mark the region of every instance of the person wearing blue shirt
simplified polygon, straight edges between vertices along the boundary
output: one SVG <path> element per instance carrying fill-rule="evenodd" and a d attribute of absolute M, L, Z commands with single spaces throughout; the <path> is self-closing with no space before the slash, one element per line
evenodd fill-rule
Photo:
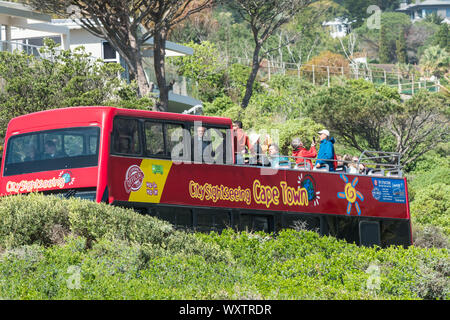
<path fill-rule="evenodd" d="M 327 164 L 330 172 L 335 172 L 335 166 L 336 162 L 332 160 L 336 159 L 334 148 L 335 139 L 332 136 L 330 139 L 330 134 L 328 130 L 322 130 L 319 132 L 320 140 L 320 148 L 317 156 L 317 160 L 315 166 L 316 168 L 320 168 Z M 330 161 L 326 161 L 329 159 Z"/>
<path fill-rule="evenodd" d="M 290 169 L 290 165 L 289 158 L 284 156 L 280 156 L 279 153 L 279 149 L 278 145 L 274 144 L 271 144 L 268 149 L 270 158 L 270 163 L 272 168 L 287 167 L 285 168 L 289 167 Z"/>

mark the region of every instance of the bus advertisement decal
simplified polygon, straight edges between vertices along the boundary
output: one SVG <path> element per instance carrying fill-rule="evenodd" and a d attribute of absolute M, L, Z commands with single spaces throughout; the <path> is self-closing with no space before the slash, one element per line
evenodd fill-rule
<path fill-rule="evenodd" d="M 380 202 L 395 203 L 406 203 L 406 198 L 405 185 L 403 180 L 396 180 L 384 178 L 372 178 L 373 189 L 372 190 L 372 195 L 374 199 Z"/>
<path fill-rule="evenodd" d="M 128 201 L 137 202 L 159 203 L 169 174 L 172 166 L 172 161 L 167 160 L 147 159 L 143 159 L 141 163 L 130 165 L 125 175 L 125 179 L 124 183 L 125 191 L 130 194 Z M 134 185 L 134 190 L 130 187 Z M 131 173 L 127 172 L 131 169 Z M 131 190 L 128 192 L 127 188 Z"/>

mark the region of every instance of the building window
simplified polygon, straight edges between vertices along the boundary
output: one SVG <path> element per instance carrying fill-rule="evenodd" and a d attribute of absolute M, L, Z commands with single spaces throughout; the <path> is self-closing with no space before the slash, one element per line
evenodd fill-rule
<path fill-rule="evenodd" d="M 425 13 L 425 16 L 430 15 L 434 13 L 437 13 L 437 10 L 435 9 L 424 9 Z"/>
<path fill-rule="evenodd" d="M 117 56 L 116 51 L 109 42 L 104 42 L 102 43 L 103 47 L 103 59 L 106 60 L 114 60 L 115 63 L 117 60 Z"/>

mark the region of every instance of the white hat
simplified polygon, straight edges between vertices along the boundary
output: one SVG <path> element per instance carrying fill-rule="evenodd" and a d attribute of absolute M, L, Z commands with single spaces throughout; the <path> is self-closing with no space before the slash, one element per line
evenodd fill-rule
<path fill-rule="evenodd" d="M 324 134 L 328 136 L 330 136 L 330 134 L 328 130 L 325 129 L 318 132 L 320 134 Z"/>

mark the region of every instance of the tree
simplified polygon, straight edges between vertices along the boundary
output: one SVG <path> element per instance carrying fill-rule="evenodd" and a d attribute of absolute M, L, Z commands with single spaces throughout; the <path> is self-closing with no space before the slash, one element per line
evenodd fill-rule
<path fill-rule="evenodd" d="M 370 24 L 365 24 L 354 30 L 358 35 L 360 50 L 368 52 L 368 56 L 377 57 L 379 61 L 384 61 L 384 63 L 392 63 L 395 57 L 396 40 L 399 38 L 399 34 L 410 28 L 412 24 L 409 16 L 403 13 L 387 12 L 382 12 L 380 22 L 381 24 L 379 28 L 371 26 Z"/>
<path fill-rule="evenodd" d="M 439 30 L 435 36 L 434 43 L 432 44 L 436 45 L 439 45 L 441 48 L 446 49 L 450 52 L 450 35 L 449 28 L 447 23 L 444 23 L 440 25 Z"/>
<path fill-rule="evenodd" d="M 310 79 L 312 78 L 312 67 L 314 64 L 314 74 L 315 80 L 320 84 L 324 78 L 326 80 L 329 75 L 333 76 L 334 75 L 348 74 L 350 70 L 348 60 L 343 56 L 339 54 L 333 53 L 329 51 L 324 51 L 309 61 L 300 69 L 305 72 L 307 77 Z"/>
<path fill-rule="evenodd" d="M 427 152 L 440 142 L 448 140 L 449 128 L 449 100 L 440 93 L 430 93 L 426 91 L 421 91 L 405 102 L 401 102 L 400 97 L 396 90 L 385 86 L 378 86 L 363 80 L 350 80 L 343 84 L 321 89 L 305 101 L 305 113 L 314 120 L 322 124 L 333 133 L 346 145 L 360 151 L 369 150 L 388 151 L 401 153 L 403 166 L 411 166 L 416 159 Z"/>
<path fill-rule="evenodd" d="M 341 5 L 348 10 L 348 14 L 345 17 L 351 21 L 355 21 L 351 25 L 356 28 L 361 26 L 371 13 L 367 10 L 369 6 L 374 5 L 378 6 L 382 12 L 392 11 L 398 8 L 399 4 L 402 0 L 339 0 L 333 0 L 337 3 Z"/>
<path fill-rule="evenodd" d="M 306 107 L 306 114 L 316 121 L 322 124 L 333 133 L 338 135 L 345 144 L 360 151 L 369 150 L 383 150 L 383 131 L 382 129 L 387 120 L 389 115 L 393 113 L 398 106 L 400 98 L 396 90 L 386 87 L 376 87 L 371 83 L 364 80 L 349 80 L 342 84 L 332 86 L 329 88 L 324 88 L 316 92 L 309 98 L 305 101 Z"/>
<path fill-rule="evenodd" d="M 404 64 L 408 63 L 408 59 L 406 49 L 406 44 L 405 33 L 403 32 L 401 32 L 397 41 L 396 42 L 396 50 L 397 62 L 400 63 Z"/>
<path fill-rule="evenodd" d="M 142 96 L 147 95 L 151 90 L 144 71 L 142 48 L 152 36 L 154 39 L 153 51 L 155 72 L 160 93 L 159 103 L 157 109 L 167 110 L 169 87 L 166 83 L 165 74 L 165 43 L 169 30 L 175 25 L 190 15 L 200 11 L 208 6 L 212 0 L 94 0 L 23 0 L 38 10 L 55 14 L 59 16 L 77 18 L 75 21 L 95 36 L 108 40 L 126 62 L 130 73 L 130 78 L 137 81 L 139 91 Z"/>
<path fill-rule="evenodd" d="M 433 23 L 437 25 L 441 25 L 443 23 L 444 19 L 444 18 L 437 14 L 437 12 L 432 12 L 434 13 L 428 14 L 426 15 L 424 20 L 427 22 L 429 22 Z"/>
<path fill-rule="evenodd" d="M 449 100 L 443 95 L 439 93 L 433 93 L 423 90 L 414 95 L 411 99 L 400 105 L 400 109 L 396 112 L 390 115 L 388 121 L 386 122 L 388 131 L 395 137 L 395 151 L 400 153 L 404 159 L 403 165 L 409 165 L 439 143 L 448 141 L 449 135 L 449 115 L 448 111 L 450 106 Z"/>
<path fill-rule="evenodd" d="M 306 6 L 310 4 L 312 0 L 255 0 L 251 1 L 245 0 L 235 0 L 230 2 L 227 1 L 228 5 L 239 13 L 243 20 L 249 24 L 252 32 L 254 43 L 254 47 L 251 71 L 246 84 L 246 91 L 243 98 L 241 106 L 245 109 L 248 105 L 251 97 L 255 80 L 262 61 L 261 50 L 264 44 L 280 27 L 289 22 L 292 17 L 303 10 Z"/>
<path fill-rule="evenodd" d="M 431 46 L 425 50 L 420 60 L 420 64 L 423 69 L 426 73 L 431 74 L 437 77 L 442 77 L 446 73 L 447 73 L 450 68 L 450 54 L 444 49 L 436 45 L 437 46 Z"/>
<path fill-rule="evenodd" d="M 103 105 L 120 100 L 120 91 L 129 88 L 116 75 L 124 69 L 119 64 L 113 63 L 104 63 L 99 60 L 95 60 L 80 47 L 72 51 L 65 50 L 57 54 L 55 49 L 56 45 L 53 41 L 45 41 L 46 46 L 40 50 L 52 59 L 39 59 L 25 53 L 18 53 L 0 52 L 0 78 L 3 79 L 2 89 L 0 93 L 0 138 L 5 134 L 7 124 L 11 118 L 33 112 L 56 108 L 86 105 Z"/>
<path fill-rule="evenodd" d="M 390 56 L 389 43 L 386 34 L 386 27 L 382 25 L 380 30 L 379 45 L 379 51 L 378 55 L 380 63 L 389 63 L 391 59 Z"/>

